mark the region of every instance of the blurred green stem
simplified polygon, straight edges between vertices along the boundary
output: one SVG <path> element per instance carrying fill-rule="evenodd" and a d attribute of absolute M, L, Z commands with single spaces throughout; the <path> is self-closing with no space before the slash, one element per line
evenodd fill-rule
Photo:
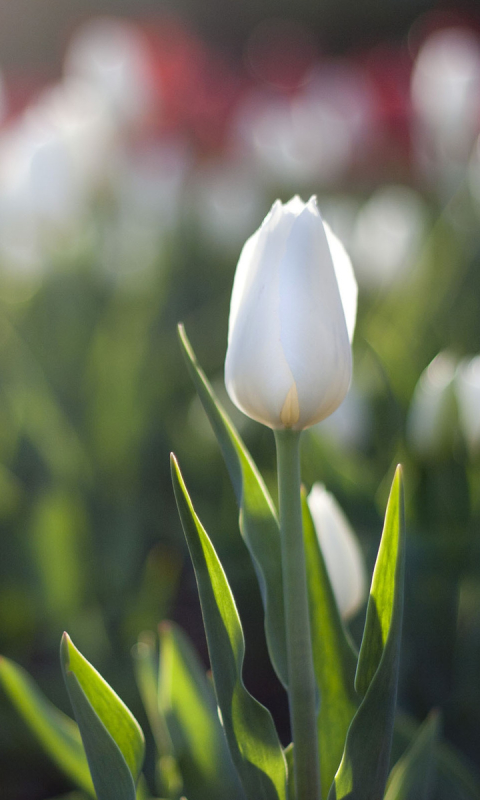
<path fill-rule="evenodd" d="M 318 758 L 316 692 L 311 640 L 302 520 L 300 486 L 300 454 L 299 449 L 301 433 L 288 429 L 275 431 L 275 437 L 277 453 L 282 561 L 287 647 L 290 719 L 294 746 L 294 764 L 296 800 L 319 800 L 321 795 L 319 762 Z"/>

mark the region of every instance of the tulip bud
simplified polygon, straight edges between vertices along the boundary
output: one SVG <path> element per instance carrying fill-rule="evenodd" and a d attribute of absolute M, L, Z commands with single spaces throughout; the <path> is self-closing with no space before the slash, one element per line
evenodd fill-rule
<path fill-rule="evenodd" d="M 464 437 L 472 453 L 478 453 L 480 446 L 480 356 L 476 356 L 470 360 L 466 359 L 459 365 L 455 379 L 455 385 L 458 402 L 460 423 Z"/>
<path fill-rule="evenodd" d="M 345 315 L 329 242 L 334 240 L 330 231 L 328 240 L 314 197 L 306 204 L 296 197 L 285 205 L 277 201 L 259 229 L 244 245 L 236 271 L 231 301 L 225 375 L 227 391 L 235 404 L 250 417 L 274 429 L 288 428 L 303 430 L 332 414 L 345 397 L 351 378 L 351 351 Z M 356 305 L 356 286 L 352 271 L 345 268 L 345 251 L 341 247 L 344 303 L 349 305 L 350 328 L 353 332 L 352 315 Z"/>
<path fill-rule="evenodd" d="M 362 554 L 358 541 L 346 517 L 332 494 L 328 492 L 322 484 L 316 482 L 308 497 L 308 503 L 340 614 L 345 619 L 352 617 L 359 609 L 365 599 L 366 591 L 366 571 Z"/>
<path fill-rule="evenodd" d="M 456 413 L 455 408 L 454 378 L 457 365 L 456 359 L 448 352 L 441 352 L 433 360 L 421 375 L 414 392 L 411 403 L 407 421 L 407 437 L 412 448 L 418 456 L 426 458 L 431 457 L 436 457 L 446 450 L 450 450 L 454 434 Z"/>

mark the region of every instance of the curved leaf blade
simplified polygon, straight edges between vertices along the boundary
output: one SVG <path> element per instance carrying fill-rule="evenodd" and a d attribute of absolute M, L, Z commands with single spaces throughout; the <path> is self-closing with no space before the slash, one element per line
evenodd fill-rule
<path fill-rule="evenodd" d="M 170 622 L 160 624 L 160 637 L 159 706 L 169 728 L 178 762 L 184 779 L 184 789 L 190 800 L 201 800 L 205 797 L 215 800 L 224 800 L 225 796 L 233 800 L 246 800 L 232 762 L 217 710 L 217 703 L 212 685 L 207 679 L 204 669 L 187 637 L 179 627 Z"/>
<path fill-rule="evenodd" d="M 260 800 L 287 800 L 287 774 L 285 758 L 269 711 L 254 699 L 245 688 L 242 679 L 242 670 L 245 648 L 242 628 L 232 593 L 224 572 L 209 538 L 196 515 L 175 458 L 172 455 L 172 477 L 177 505 L 196 574 L 217 698 L 231 755 L 247 796 Z"/>
<path fill-rule="evenodd" d="M 457 800 L 480 800 L 480 782 L 477 775 L 453 746 L 440 738 L 435 748 L 435 767 L 438 777 L 435 788 L 435 800 L 449 800 L 453 797 Z M 415 719 L 404 712 L 398 710 L 395 721 L 392 754 L 397 762 L 401 759 L 408 748 L 412 746 L 421 726 Z"/>
<path fill-rule="evenodd" d="M 320 694 L 320 707 L 318 717 L 318 733 L 322 797 L 326 798 L 340 763 L 349 726 L 358 706 L 359 699 L 354 689 L 355 672 L 357 663 L 357 655 L 339 613 L 304 490 L 302 490 L 302 510 L 312 641 L 315 675 Z"/>
<path fill-rule="evenodd" d="M 329 794 L 329 800 L 339 800 L 347 797 L 351 800 L 382 800 L 387 782 L 396 703 L 403 608 L 404 563 L 405 559 L 405 533 L 401 468 L 397 467 L 388 503 L 382 537 L 374 571 L 367 610 L 366 622 L 358 661 L 355 686 L 358 692 L 363 698 L 349 728 L 342 760 Z"/>
<path fill-rule="evenodd" d="M 274 504 L 251 456 L 228 416 L 216 398 L 210 385 L 197 360 L 183 327 L 179 325 L 179 336 L 188 369 L 202 404 L 214 431 L 229 473 L 239 508 L 240 516 L 240 531 L 251 556 L 259 584 L 264 607 L 266 640 L 272 664 L 280 681 L 287 689 L 287 660 L 280 535 L 277 513 Z"/>
<path fill-rule="evenodd" d="M 132 653 L 134 661 L 136 681 L 150 725 L 158 753 L 158 758 L 156 772 L 158 787 L 161 794 L 169 798 L 179 796 L 183 787 L 183 780 L 175 756 L 174 749 L 165 718 L 159 706 L 158 687 L 158 661 L 156 637 L 150 632 L 145 632 L 140 637 Z"/>
<path fill-rule="evenodd" d="M 142 731 L 130 711 L 102 677 L 74 646 L 67 634 L 63 634 L 61 645 L 61 659 L 66 685 L 82 738 L 98 800 L 131 800 L 136 797 L 135 783 L 139 776 L 144 756 L 144 739 Z"/>
<path fill-rule="evenodd" d="M 87 792 L 92 798 L 95 794 L 79 730 L 75 722 L 49 702 L 40 691 L 30 676 L 24 669 L 5 657 L 0 657 L 0 681 L 13 704 L 36 736 L 46 752 L 63 772 L 80 788 Z"/>
<path fill-rule="evenodd" d="M 440 730 L 439 717 L 438 713 L 432 712 L 420 728 L 416 737 L 402 757 L 397 763 L 390 774 L 385 800 L 432 800 L 436 767 L 435 760 L 435 752 Z"/>

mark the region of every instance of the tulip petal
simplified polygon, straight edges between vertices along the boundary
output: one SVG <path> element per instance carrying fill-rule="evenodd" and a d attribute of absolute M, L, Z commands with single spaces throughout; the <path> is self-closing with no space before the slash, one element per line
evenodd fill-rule
<path fill-rule="evenodd" d="M 343 244 L 340 240 L 333 232 L 327 223 L 323 221 L 325 231 L 332 258 L 341 299 L 344 311 L 346 324 L 350 342 L 352 343 L 355 329 L 357 310 L 358 288 L 352 264 L 349 256 Z"/>
<path fill-rule="evenodd" d="M 282 348 L 296 384 L 300 409 L 299 421 L 292 427 L 301 429 L 321 420 L 333 412 L 344 398 L 349 386 L 351 374 L 351 357 L 346 324 L 329 246 L 320 216 L 313 197 L 296 218 L 286 242 L 285 251 L 279 267 L 280 303 L 277 314 L 280 320 Z"/>
<path fill-rule="evenodd" d="M 306 204 L 297 196 L 284 206 L 278 200 L 260 228 L 245 244 L 240 257 L 233 288 L 229 324 L 229 337 L 225 368 L 225 382 L 232 400 L 247 415 L 273 428 L 291 427 L 300 430 L 322 420 L 337 408 L 347 392 L 351 375 L 351 354 L 347 326 L 332 256 L 331 247 L 335 253 L 342 279 L 344 299 L 348 297 L 348 331 L 353 332 L 356 303 L 356 284 L 345 252 L 339 259 L 339 243 L 330 245 L 314 197 Z"/>

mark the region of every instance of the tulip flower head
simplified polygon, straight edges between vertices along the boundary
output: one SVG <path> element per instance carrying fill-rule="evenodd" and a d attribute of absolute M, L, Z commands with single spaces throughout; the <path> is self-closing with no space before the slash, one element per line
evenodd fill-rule
<path fill-rule="evenodd" d="M 356 285 L 346 253 L 330 231 L 326 232 L 314 197 L 306 204 L 296 196 L 286 204 L 276 201 L 262 225 L 244 245 L 236 271 L 231 301 L 225 375 L 227 391 L 235 404 L 250 417 L 274 429 L 288 428 L 302 430 L 326 418 L 340 405 L 348 390 L 352 370 L 349 331 L 353 333 L 356 304 Z M 338 272 L 343 284 L 343 305 L 333 258 L 338 262 Z M 344 305 L 349 317 L 348 329 Z"/>

